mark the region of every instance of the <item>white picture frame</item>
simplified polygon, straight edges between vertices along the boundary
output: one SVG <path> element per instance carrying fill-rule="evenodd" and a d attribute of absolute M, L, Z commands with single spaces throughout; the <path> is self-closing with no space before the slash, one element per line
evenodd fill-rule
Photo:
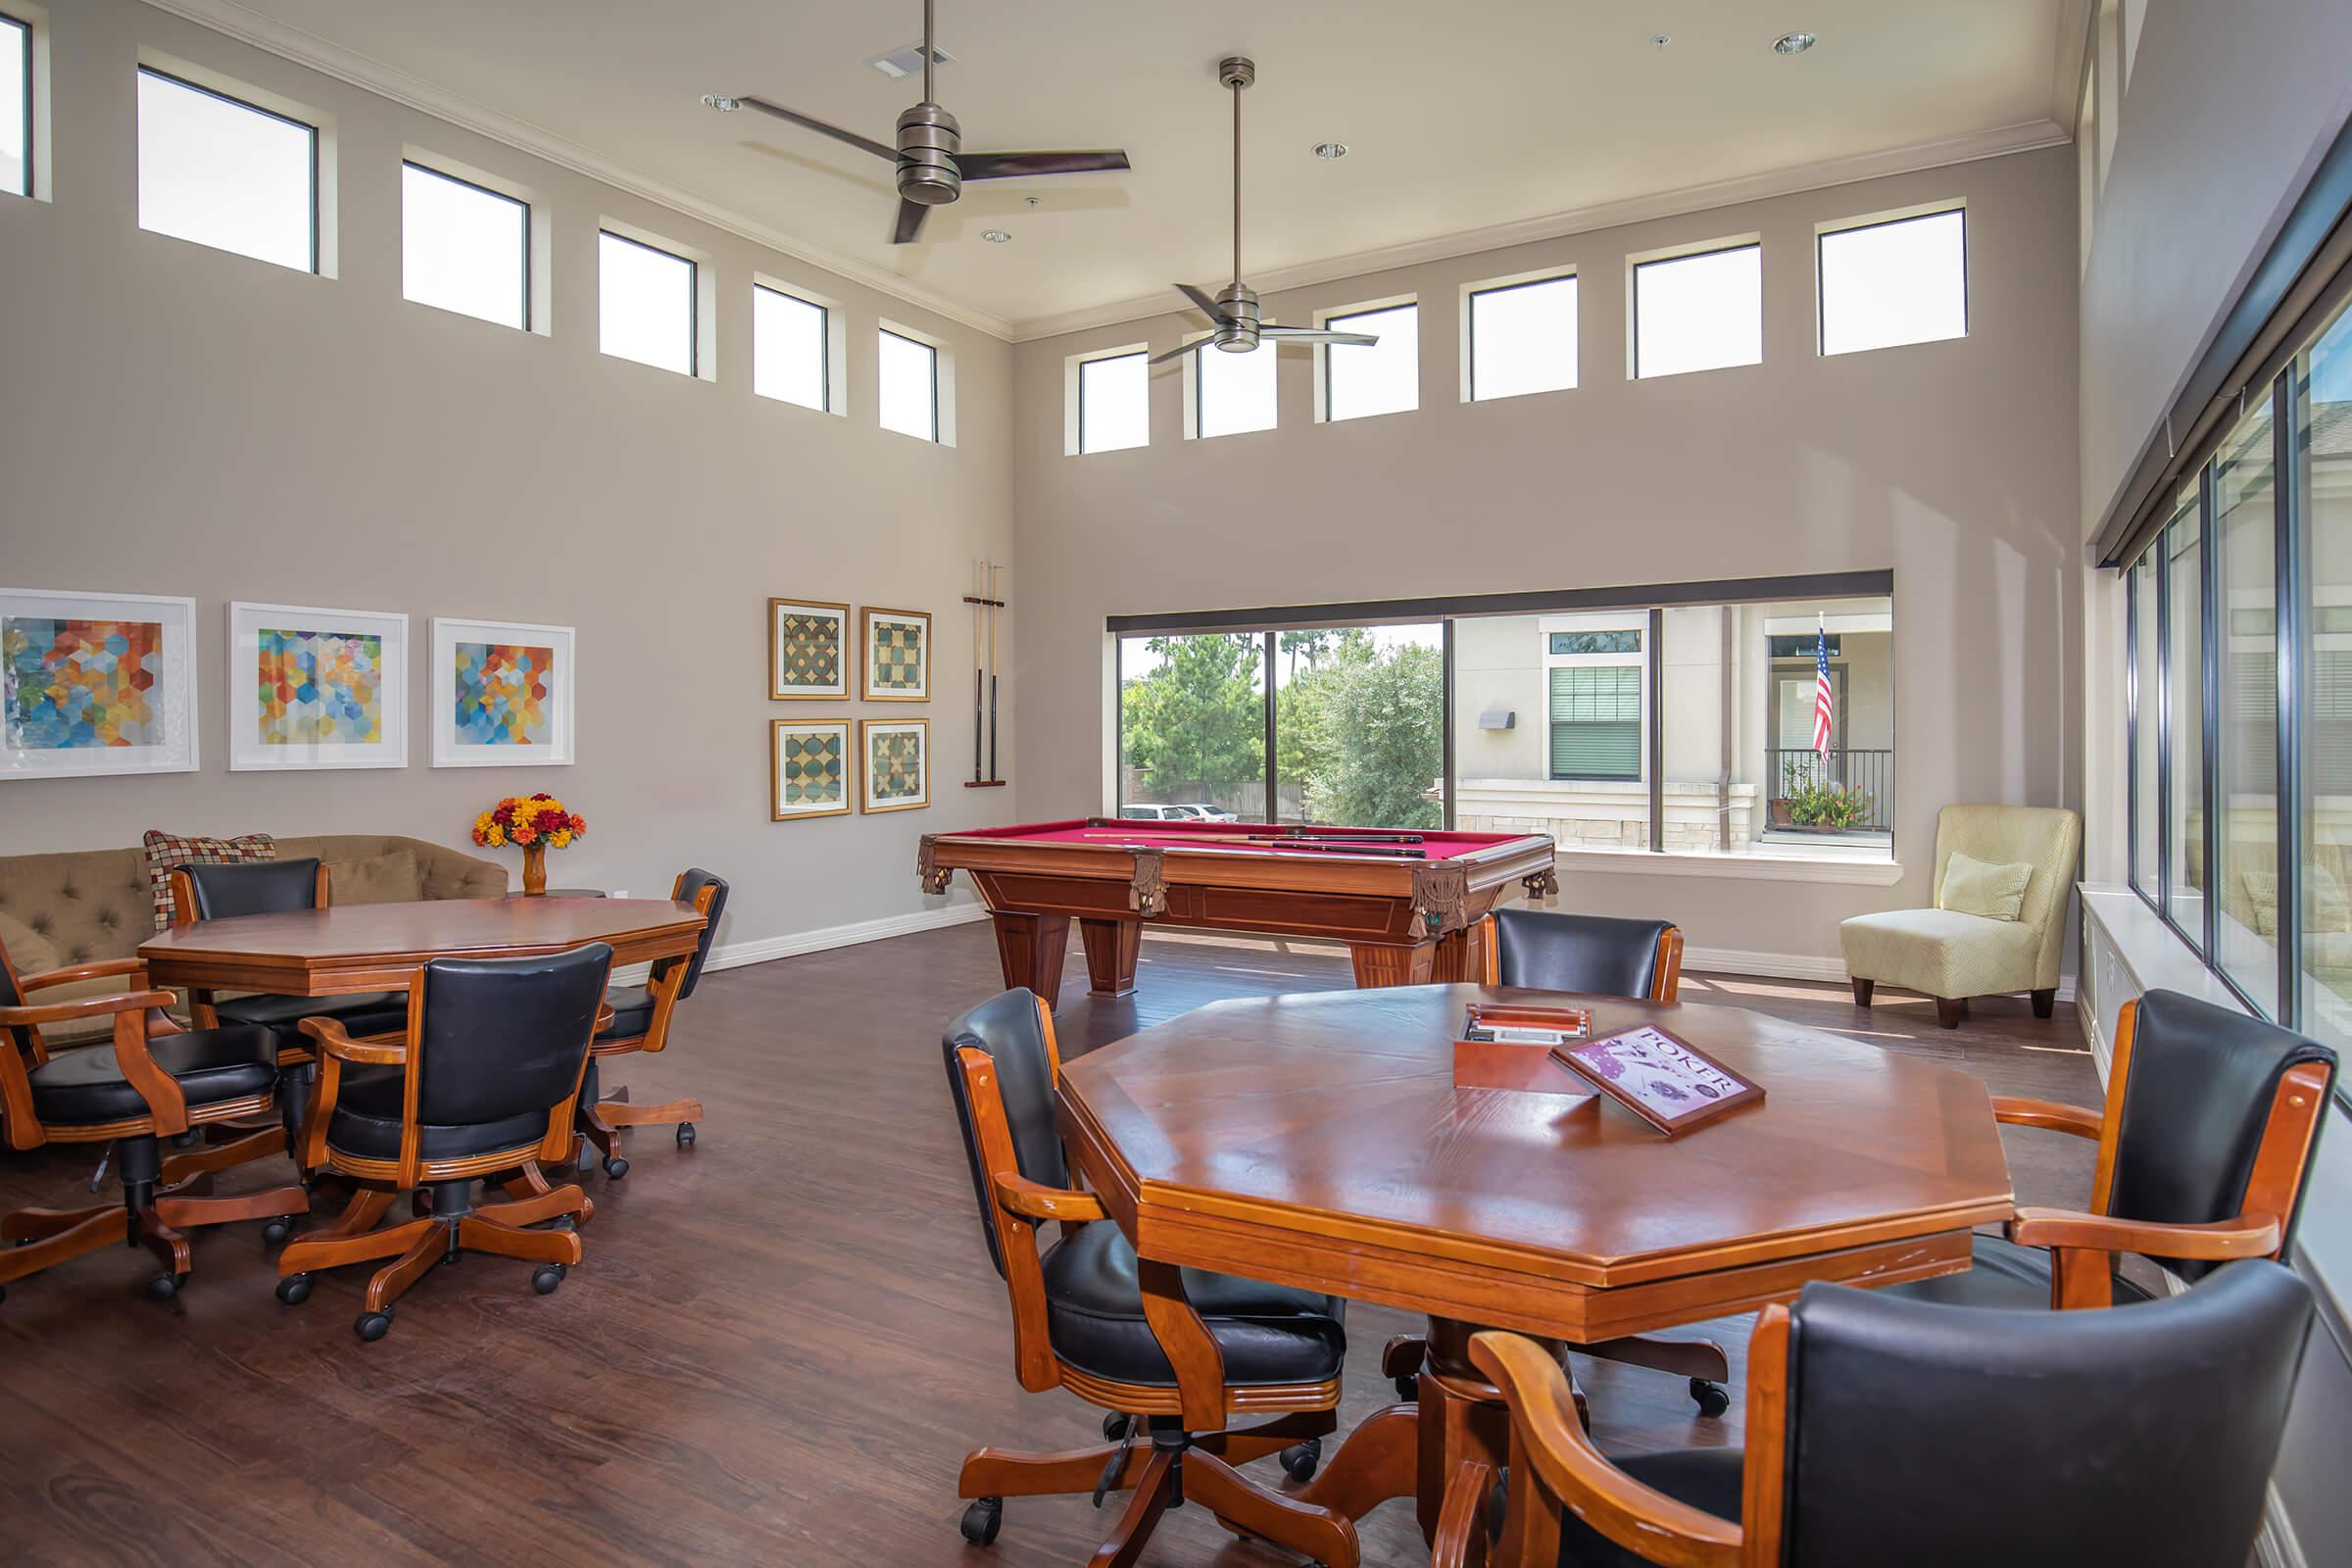
<path fill-rule="evenodd" d="M 194 598 L 173 596 L 0 588 L 0 780 L 186 772 L 200 769 Z M 106 709 L 105 694 L 118 691 L 132 699 L 137 710 L 125 735 L 121 719 Z M 133 628 L 129 643 L 109 649 L 91 639 L 98 624 Z M 121 662 L 126 653 L 138 662 L 146 678 L 135 683 L 123 679 Z"/>
<path fill-rule="evenodd" d="M 408 760 L 409 616 L 404 613 L 240 602 L 228 605 L 225 678 L 230 771 L 262 771 L 405 767 Z M 281 691 L 265 696 L 265 661 L 277 662 Z M 336 668 L 322 681 L 316 662 L 331 659 Z M 363 724 L 372 728 L 372 739 L 354 732 Z"/>
<path fill-rule="evenodd" d="M 435 616 L 431 619 L 429 674 L 434 767 L 564 766 L 575 761 L 574 731 L 576 676 L 574 628 L 567 626 Z M 547 657 L 545 687 L 532 700 L 538 711 L 517 717 L 511 707 L 518 680 L 529 678 L 514 662 L 514 650 Z M 477 699 L 486 686 L 501 706 L 501 713 L 485 721 Z M 489 649 L 494 667 L 485 677 L 479 662 Z M 523 739 L 488 739 L 492 735 L 520 735 Z M 461 671 L 462 650 L 468 663 Z"/>

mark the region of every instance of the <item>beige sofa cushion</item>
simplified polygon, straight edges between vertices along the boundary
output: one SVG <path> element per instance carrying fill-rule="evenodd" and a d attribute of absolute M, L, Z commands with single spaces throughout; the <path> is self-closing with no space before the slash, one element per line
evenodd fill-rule
<path fill-rule="evenodd" d="M 63 966 L 63 961 L 53 944 L 45 937 L 13 915 L 0 910 L 0 950 L 5 952 L 9 965 L 21 977 L 43 972 Z"/>
<path fill-rule="evenodd" d="M 1992 919 L 1946 909 L 1889 910 L 1851 918 L 1841 924 L 1840 935 L 1849 974 L 1944 998 L 1964 998 L 2032 989 L 2038 932 L 2021 921 Z"/>
<path fill-rule="evenodd" d="M 416 855 L 405 848 L 376 857 L 322 861 L 328 875 L 329 905 L 346 906 L 421 901 L 423 897 L 423 877 Z"/>

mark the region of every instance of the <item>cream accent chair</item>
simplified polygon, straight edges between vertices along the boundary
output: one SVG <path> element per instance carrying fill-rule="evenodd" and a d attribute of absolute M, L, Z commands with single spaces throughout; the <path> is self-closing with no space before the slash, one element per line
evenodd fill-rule
<path fill-rule="evenodd" d="M 1937 907 L 1878 912 L 1849 918 L 1840 924 L 1841 944 L 1857 1005 L 1869 1006 L 1879 981 L 1936 997 L 1938 1020 L 1944 1028 L 1956 1028 L 1972 996 L 2030 992 L 2035 1015 L 2049 1018 L 2054 1005 L 2068 900 L 2081 849 L 2081 817 L 2068 808 L 1967 805 L 1946 807 L 1938 813 L 1934 889 Z M 2016 921 L 1996 920 L 1940 908 L 1945 870 L 1954 852 L 1994 863 L 2030 862 L 2034 867 Z"/>

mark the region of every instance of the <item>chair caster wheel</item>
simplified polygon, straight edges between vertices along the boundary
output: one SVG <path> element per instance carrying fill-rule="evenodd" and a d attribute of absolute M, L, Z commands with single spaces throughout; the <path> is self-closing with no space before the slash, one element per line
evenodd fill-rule
<path fill-rule="evenodd" d="M 172 1299 L 177 1293 L 185 1277 L 170 1273 L 164 1273 L 151 1278 L 145 1289 L 145 1294 L 150 1300 L 160 1302 Z"/>
<path fill-rule="evenodd" d="M 1134 1417 L 1122 1412 L 1112 1411 L 1105 1414 L 1102 1423 L 1102 1432 L 1106 1441 L 1121 1442 L 1127 1439 L 1133 1427 Z"/>
<path fill-rule="evenodd" d="M 383 1311 L 365 1312 L 356 1319 L 354 1327 L 356 1335 L 364 1342 L 372 1343 L 381 1340 L 388 1332 L 391 1325 L 391 1313 L 388 1309 Z"/>
<path fill-rule="evenodd" d="M 535 1293 L 542 1296 L 553 1294 L 561 1285 L 566 1274 L 566 1265 L 555 1263 L 544 1265 L 534 1272 L 531 1282 Z"/>
<path fill-rule="evenodd" d="M 1702 1416 L 1719 1417 L 1728 1411 L 1731 1402 L 1729 1393 L 1723 1386 L 1704 1379 L 1692 1378 L 1690 1382 L 1690 1392 Z"/>
<path fill-rule="evenodd" d="M 1002 1523 L 1004 1500 L 1000 1495 L 978 1498 L 968 1505 L 961 1517 L 960 1530 L 965 1540 L 974 1545 L 988 1546 L 997 1539 Z"/>
<path fill-rule="evenodd" d="M 605 1158 L 602 1167 L 608 1178 L 617 1180 L 625 1177 L 630 1167 L 626 1158 L 615 1155 Z"/>
<path fill-rule="evenodd" d="M 1393 1381 L 1395 1389 L 1399 1399 L 1406 1402 L 1417 1402 L 1419 1377 L 1418 1373 L 1407 1373 L 1396 1376 Z"/>
<path fill-rule="evenodd" d="M 1294 1483 L 1304 1484 L 1312 1479 L 1318 1468 L 1321 1449 L 1320 1438 L 1310 1438 L 1300 1443 L 1287 1447 L 1279 1451 L 1279 1462 L 1286 1473 Z"/>
<path fill-rule="evenodd" d="M 677 1127 L 675 1137 L 676 1147 L 685 1148 L 695 1146 L 697 1134 L 694 1124 L 690 1122 L 682 1122 Z"/>
<path fill-rule="evenodd" d="M 276 1298 L 282 1303 L 288 1305 L 300 1305 L 309 1298 L 312 1289 L 312 1276 L 308 1273 L 297 1273 L 280 1278 L 275 1288 Z"/>
<path fill-rule="evenodd" d="M 271 1218 L 262 1228 L 261 1237 L 265 1245 L 274 1246 L 284 1243 L 292 1234 L 292 1223 L 290 1218 L 280 1216 Z"/>

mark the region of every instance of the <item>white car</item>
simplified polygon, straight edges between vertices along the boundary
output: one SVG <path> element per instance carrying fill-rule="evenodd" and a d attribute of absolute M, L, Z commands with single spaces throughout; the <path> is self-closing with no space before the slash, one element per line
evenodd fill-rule
<path fill-rule="evenodd" d="M 1225 822 L 1238 820 L 1234 813 L 1204 803 L 1162 805 L 1132 805 L 1121 807 L 1121 818 L 1132 819 L 1183 821 L 1189 820 Z"/>

